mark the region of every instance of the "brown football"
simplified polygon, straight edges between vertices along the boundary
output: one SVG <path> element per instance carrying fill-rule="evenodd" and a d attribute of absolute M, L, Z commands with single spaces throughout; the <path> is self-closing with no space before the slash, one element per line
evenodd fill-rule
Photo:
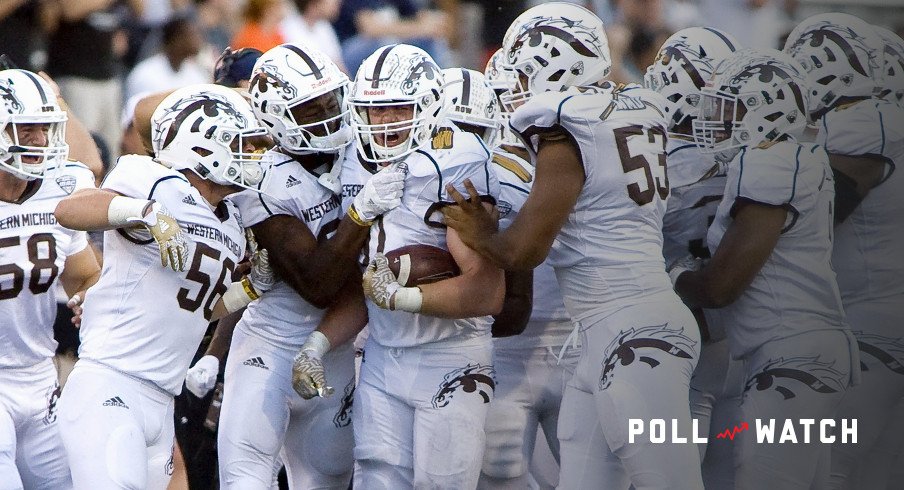
<path fill-rule="evenodd" d="M 398 279 L 399 284 L 403 286 L 414 286 L 427 284 L 459 275 L 460 270 L 451 254 L 446 250 L 428 245 L 419 244 L 402 247 L 388 252 L 386 254 L 391 269 Z"/>

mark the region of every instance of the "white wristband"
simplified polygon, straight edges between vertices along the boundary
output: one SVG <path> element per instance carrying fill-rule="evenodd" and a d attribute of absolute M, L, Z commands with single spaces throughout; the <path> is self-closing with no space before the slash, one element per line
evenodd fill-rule
<path fill-rule="evenodd" d="M 142 219 L 147 209 L 154 201 L 138 199 L 122 196 L 115 196 L 111 201 L 108 208 L 108 220 L 111 226 L 120 227 L 132 224 L 129 220 Z"/>
<path fill-rule="evenodd" d="M 301 352 L 307 352 L 310 358 L 320 359 L 330 350 L 331 346 L 329 339 L 321 332 L 316 330 L 311 333 L 305 341 L 301 348 Z"/>
<path fill-rule="evenodd" d="M 241 309 L 248 305 L 253 299 L 248 294 L 244 286 L 241 281 L 236 281 L 231 284 L 221 298 L 225 309 L 228 313 L 232 313 Z"/>
<path fill-rule="evenodd" d="M 415 313 L 420 312 L 423 300 L 423 293 L 419 287 L 402 287 L 397 290 L 393 297 L 393 310 L 400 310 Z"/>

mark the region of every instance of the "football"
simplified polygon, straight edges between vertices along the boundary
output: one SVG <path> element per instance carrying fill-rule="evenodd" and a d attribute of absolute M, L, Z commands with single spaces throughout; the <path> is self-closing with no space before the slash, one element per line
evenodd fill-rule
<path fill-rule="evenodd" d="M 414 286 L 427 284 L 459 275 L 460 270 L 451 254 L 446 250 L 428 245 L 419 244 L 402 247 L 388 252 L 386 254 L 391 269 L 402 286 Z"/>

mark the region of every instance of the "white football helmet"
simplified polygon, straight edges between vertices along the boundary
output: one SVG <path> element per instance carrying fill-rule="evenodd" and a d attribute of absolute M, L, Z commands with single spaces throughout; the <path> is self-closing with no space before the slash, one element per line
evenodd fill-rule
<path fill-rule="evenodd" d="M 503 44 L 506 67 L 515 71 L 519 77 L 516 90 L 503 95 L 503 103 L 516 106 L 535 93 L 551 91 L 558 92 L 573 86 L 594 84 L 605 79 L 609 74 L 611 66 L 611 57 L 605 31 L 601 19 L 587 9 L 571 3 L 559 2 L 549 2 L 529 9 L 516 18 L 505 34 Z M 526 86 L 522 86 L 521 76 L 526 79 Z"/>
<path fill-rule="evenodd" d="M 296 154 L 305 154 L 319 152 L 336 153 L 349 144 L 353 138 L 346 101 L 349 79 L 327 56 L 317 49 L 302 45 L 285 44 L 270 49 L 258 59 L 253 69 L 249 89 L 253 110 L 259 122 L 264 125 L 282 148 Z M 304 104 L 317 100 L 310 105 Z"/>
<path fill-rule="evenodd" d="M 904 101 L 904 40 L 891 30 L 878 26 L 873 26 L 876 33 L 883 41 L 883 68 L 879 82 L 881 86 L 880 95 L 888 94 L 889 93 L 899 102 Z"/>
<path fill-rule="evenodd" d="M 152 114 L 152 144 L 156 160 L 176 170 L 188 169 L 205 179 L 224 186 L 234 185 L 255 190 L 264 175 L 259 160 L 269 141 L 266 130 L 258 124 L 248 102 L 234 90 L 214 84 L 196 84 L 178 89 L 163 100 Z M 254 142 L 257 150 L 250 152 L 245 150 L 248 141 Z"/>
<path fill-rule="evenodd" d="M 775 141 L 787 136 L 795 138 L 799 137 L 807 125 L 808 91 L 806 74 L 788 54 L 770 49 L 744 49 L 736 52 L 717 66 L 709 83 L 703 88 L 700 113 L 693 123 L 695 141 L 704 153 L 713 153 L 719 163 L 729 163 L 743 147 L 753 147 L 763 143 Z"/>
<path fill-rule="evenodd" d="M 435 130 L 445 116 L 444 80 L 441 70 L 430 56 L 420 48 L 403 44 L 395 44 L 380 48 L 362 63 L 357 73 L 350 103 L 352 110 L 352 124 L 361 158 L 371 163 L 386 164 L 400 159 L 429 143 Z M 411 116 L 406 119 L 389 123 L 376 123 L 371 120 L 371 110 L 383 110 L 401 107 L 411 109 Z"/>
<path fill-rule="evenodd" d="M 461 68 L 450 68 L 442 71 L 446 86 L 446 99 L 449 106 L 447 116 L 462 129 L 477 134 L 490 149 L 496 145 L 497 136 L 500 124 L 498 120 L 498 105 L 495 94 L 486 83 L 484 75 L 477 71 Z"/>
<path fill-rule="evenodd" d="M 68 156 L 69 147 L 65 142 L 65 126 L 68 116 L 58 105 L 54 92 L 47 82 L 32 72 L 16 69 L 0 70 L 0 153 L 0 168 L 26 180 L 42 179 L 48 166 L 59 166 Z M 46 125 L 46 140 L 43 145 L 35 142 L 32 137 L 23 135 L 24 125 Z"/>
<path fill-rule="evenodd" d="M 664 108 L 667 116 L 670 118 L 669 125 L 670 132 L 690 118 L 695 119 L 699 113 L 700 91 L 709 79 L 718 63 L 729 56 L 739 48 L 737 41 L 727 33 L 712 28 L 690 27 L 677 32 L 667 39 L 661 47 L 655 60 L 647 69 L 644 79 L 644 87 L 662 94 L 667 101 Z M 688 124 L 687 132 L 691 133 L 691 129 Z"/>
<path fill-rule="evenodd" d="M 813 16 L 800 23 L 790 34 L 783 50 L 792 56 L 809 74 L 812 106 L 809 110 L 814 120 L 819 118 L 842 97 L 868 97 L 875 93 L 877 76 L 881 69 L 880 49 L 881 43 L 872 27 L 864 21 L 852 15 L 839 13 L 827 13 Z"/>
<path fill-rule="evenodd" d="M 498 105 L 497 118 L 500 126 L 500 130 L 497 136 L 497 144 L 512 146 L 523 146 L 522 142 L 509 126 L 509 119 L 514 108 L 502 103 L 502 95 L 509 93 L 516 88 L 518 81 L 517 74 L 512 70 L 505 67 L 504 60 L 504 53 L 500 47 L 489 59 L 484 72 L 488 86 L 492 89 L 496 97 Z"/>

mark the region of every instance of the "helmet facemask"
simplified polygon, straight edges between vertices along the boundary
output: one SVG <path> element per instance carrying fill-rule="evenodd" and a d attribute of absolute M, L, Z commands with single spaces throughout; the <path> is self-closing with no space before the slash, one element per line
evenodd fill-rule
<path fill-rule="evenodd" d="M 431 136 L 426 123 L 427 117 L 417 104 L 403 101 L 399 102 L 389 101 L 356 104 L 356 118 L 355 131 L 360 142 L 370 149 L 370 155 L 365 155 L 365 159 L 378 163 L 389 163 L 415 151 Z M 389 120 L 393 122 L 377 122 Z"/>
<path fill-rule="evenodd" d="M 741 149 L 749 144 L 751 135 L 744 120 L 748 110 L 741 101 L 742 97 L 704 87 L 702 94 L 701 109 L 698 118 L 693 121 L 694 138 L 702 153 L 713 154 L 716 160 L 721 163 L 729 163 Z"/>
<path fill-rule="evenodd" d="M 314 152 L 337 153 L 352 141 L 353 135 L 349 122 L 350 113 L 345 101 L 346 91 L 344 86 L 315 97 L 305 102 L 293 105 L 287 109 L 285 116 L 295 127 L 287 127 L 283 147 L 296 153 Z"/>
<path fill-rule="evenodd" d="M 8 115 L 0 128 L 0 158 L 3 169 L 27 180 L 31 180 L 45 177 L 45 169 L 49 167 L 58 167 L 68 156 L 69 147 L 65 142 L 65 127 L 67 116 L 62 111 L 45 115 Z M 44 132 L 43 137 L 35 137 L 34 132 Z M 35 139 L 42 139 L 44 144 L 36 144 Z"/>

